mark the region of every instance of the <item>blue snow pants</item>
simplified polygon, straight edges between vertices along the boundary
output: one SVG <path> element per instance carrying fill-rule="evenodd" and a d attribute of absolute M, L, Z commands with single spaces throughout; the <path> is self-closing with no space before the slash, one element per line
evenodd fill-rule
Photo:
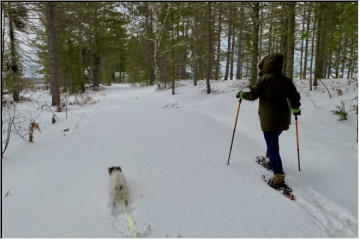
<path fill-rule="evenodd" d="M 275 175 L 276 174 L 284 174 L 283 168 L 282 166 L 282 162 L 279 151 L 279 137 L 282 132 L 283 131 L 275 131 L 273 132 L 263 132 L 267 147 L 267 154 L 266 154 L 269 158 L 271 167 Z"/>

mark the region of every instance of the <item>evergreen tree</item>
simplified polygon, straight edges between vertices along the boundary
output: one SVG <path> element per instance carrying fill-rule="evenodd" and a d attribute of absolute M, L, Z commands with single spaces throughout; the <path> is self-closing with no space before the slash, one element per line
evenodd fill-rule
<path fill-rule="evenodd" d="M 25 4 L 21 2 L 8 2 L 6 3 L 2 3 L 2 8 L 3 6 L 5 15 L 3 16 L 7 18 L 9 39 L 10 51 L 10 59 L 7 64 L 7 69 L 9 74 L 5 76 L 6 85 L 12 93 L 13 99 L 16 102 L 20 100 L 20 92 L 24 85 L 20 78 L 22 69 L 21 59 L 18 39 L 17 38 L 17 34 L 21 33 L 25 33 L 27 26 L 28 10 Z"/>

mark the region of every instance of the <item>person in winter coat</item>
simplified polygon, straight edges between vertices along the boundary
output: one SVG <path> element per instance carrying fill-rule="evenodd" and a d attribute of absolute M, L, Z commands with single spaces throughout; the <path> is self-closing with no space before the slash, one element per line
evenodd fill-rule
<path fill-rule="evenodd" d="M 290 129 L 289 128 L 291 117 L 291 110 L 294 115 L 300 115 L 300 95 L 296 89 L 291 79 L 284 76 L 282 72 L 284 56 L 280 54 L 275 54 L 264 57 L 258 65 L 259 73 L 259 78 L 255 84 L 251 87 L 249 92 L 240 91 L 236 96 L 238 98 L 253 101 L 259 98 L 259 114 L 261 126 L 267 147 L 267 156 L 270 160 L 269 165 L 275 175 L 269 180 L 269 184 L 273 187 L 278 187 L 285 183 L 285 176 L 279 151 L 279 137 L 282 131 Z"/>

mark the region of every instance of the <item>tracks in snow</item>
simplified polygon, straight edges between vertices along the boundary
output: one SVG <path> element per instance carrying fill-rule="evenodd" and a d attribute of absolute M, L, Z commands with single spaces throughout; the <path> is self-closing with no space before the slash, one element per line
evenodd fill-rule
<path fill-rule="evenodd" d="M 344 209 L 328 199 L 327 199 L 318 192 L 310 188 L 297 194 L 297 203 L 299 207 L 303 209 L 304 212 L 306 212 L 310 220 L 331 237 L 356 237 L 358 229 L 358 223 L 356 219 Z"/>

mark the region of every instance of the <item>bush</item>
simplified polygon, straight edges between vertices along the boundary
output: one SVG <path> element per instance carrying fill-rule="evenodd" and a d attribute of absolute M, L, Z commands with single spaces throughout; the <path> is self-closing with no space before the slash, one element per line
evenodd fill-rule
<path fill-rule="evenodd" d="M 342 96 L 343 95 L 343 91 L 340 89 L 336 89 L 336 90 L 338 96 Z"/>
<path fill-rule="evenodd" d="M 345 104 L 342 100 L 341 102 L 341 106 L 337 105 L 335 110 L 330 111 L 335 115 L 336 115 L 340 118 L 337 119 L 340 121 L 347 120 L 348 114 L 346 111 L 345 106 Z"/>

